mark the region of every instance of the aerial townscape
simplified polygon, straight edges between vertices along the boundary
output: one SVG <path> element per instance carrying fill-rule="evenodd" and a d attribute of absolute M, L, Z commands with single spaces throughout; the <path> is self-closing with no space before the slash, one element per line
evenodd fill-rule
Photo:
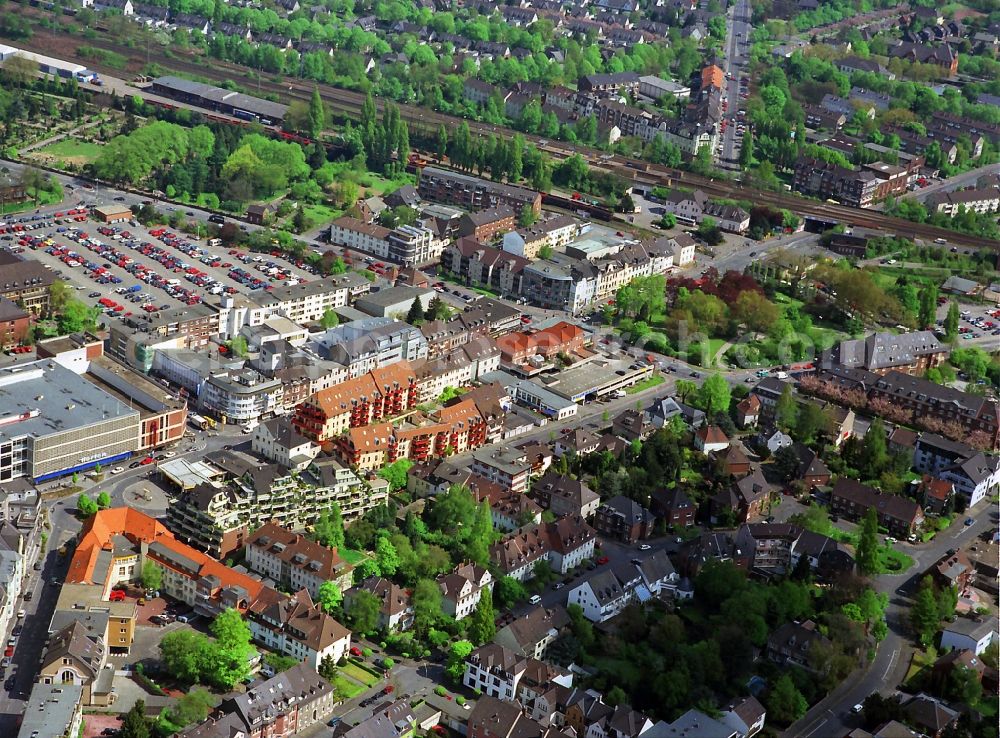
<path fill-rule="evenodd" d="M 1000 2 L 993 0 L 250 0 L 0 0 L 0 640 L 0 736 L 18 738 L 1000 738 Z"/>

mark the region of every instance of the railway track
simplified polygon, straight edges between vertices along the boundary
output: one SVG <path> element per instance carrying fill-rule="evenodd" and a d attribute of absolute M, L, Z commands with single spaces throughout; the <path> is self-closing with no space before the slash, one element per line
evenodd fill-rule
<path fill-rule="evenodd" d="M 609 171 L 628 181 L 655 186 L 682 186 L 700 189 L 710 196 L 741 200 L 791 210 L 797 213 L 847 225 L 875 228 L 898 234 L 931 240 L 943 238 L 951 244 L 1000 251 L 1000 241 L 900 219 L 883 213 L 813 200 L 789 193 L 758 190 L 725 180 L 719 180 L 618 155 L 610 156 L 598 149 L 549 141 L 530 134 L 520 134 L 558 160 L 580 153 L 593 167 Z M 295 100 L 308 102 L 312 95 L 313 83 L 296 79 L 286 79 L 280 83 L 252 77 L 252 70 L 240 65 L 204 56 L 197 62 L 150 51 L 148 60 L 168 69 L 219 82 L 231 81 L 243 84 L 248 92 L 268 93 L 285 102 Z M 360 92 L 319 84 L 320 95 L 334 113 L 357 119 L 366 96 Z M 454 127 L 458 118 L 408 104 L 398 104 L 401 117 L 414 127 L 433 134 L 439 126 Z M 467 120 L 470 132 L 483 136 L 512 137 L 516 132 L 508 128 Z M 140 49 L 102 41 L 103 47 L 127 57 L 139 68 L 145 63 Z M 117 76 L 122 71 L 76 55 L 75 49 L 63 53 L 111 76 Z M 51 53 L 52 46 L 38 34 L 20 45 L 40 53 Z M 380 110 L 385 102 L 376 98 L 376 105 Z M 66 40 L 53 34 L 51 38 Z"/>

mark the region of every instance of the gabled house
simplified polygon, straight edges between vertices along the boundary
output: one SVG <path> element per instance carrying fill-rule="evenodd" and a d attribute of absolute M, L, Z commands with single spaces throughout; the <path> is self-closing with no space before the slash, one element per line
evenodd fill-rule
<path fill-rule="evenodd" d="M 695 433 L 694 440 L 694 445 L 696 449 L 707 455 L 711 453 L 725 450 L 730 444 L 729 439 L 719 426 L 712 425 L 701 426 Z"/>
<path fill-rule="evenodd" d="M 667 526 L 680 527 L 689 527 L 694 525 L 697 508 L 690 499 L 678 485 L 671 489 L 660 489 L 651 493 L 650 504 L 653 513 L 663 519 Z"/>
<path fill-rule="evenodd" d="M 786 623 L 772 632 L 767 641 L 766 652 L 768 659 L 781 666 L 797 666 L 813 672 L 809 660 L 809 653 L 814 644 L 829 644 L 829 639 L 820 633 L 815 623 L 809 619 L 801 623 L 795 622 Z"/>
<path fill-rule="evenodd" d="M 751 738 L 762 730 L 765 724 L 766 716 L 766 711 L 762 704 L 753 696 L 733 699 L 722 712 L 720 720 L 729 727 L 736 731 L 736 738 Z"/>
<path fill-rule="evenodd" d="M 373 595 L 380 602 L 379 613 L 377 623 L 380 629 L 392 631 L 401 631 L 409 629 L 413 623 L 413 608 L 411 598 L 406 589 L 385 578 L 372 576 L 365 579 L 353 587 L 344 592 L 345 607 L 349 607 L 352 599 L 361 591 L 365 591 Z"/>
<path fill-rule="evenodd" d="M 750 394 L 738 403 L 736 409 L 736 425 L 742 429 L 751 428 L 757 425 L 760 416 L 761 408 L 761 404 L 759 398 L 755 395 Z"/>
<path fill-rule="evenodd" d="M 558 517 L 569 515 L 591 518 L 600 506 L 600 496 L 582 481 L 550 471 L 532 484 L 532 495 L 541 507 L 547 509 Z M 597 438 L 593 442 L 596 449 Z"/>
<path fill-rule="evenodd" d="M 617 495 L 604 501 L 597 510 L 594 519 L 594 528 L 601 534 L 624 542 L 633 544 L 652 535 L 655 522 L 655 516 L 636 501 L 622 495 Z"/>
<path fill-rule="evenodd" d="M 539 604 L 522 616 L 514 620 L 497 631 L 494 641 L 521 656 L 543 660 L 549 646 L 568 626 L 570 622 L 569 617 L 564 607 L 560 606 L 549 608 Z"/>
<path fill-rule="evenodd" d="M 874 507 L 877 513 L 879 524 L 889 530 L 892 535 L 904 539 L 917 531 L 923 524 L 924 515 L 920 507 L 915 501 L 900 496 L 882 493 L 855 480 L 841 476 L 835 484 L 831 493 L 831 510 L 856 520 L 864 517 L 868 509 Z"/>
<path fill-rule="evenodd" d="M 492 592 L 494 580 L 488 569 L 469 563 L 458 565 L 450 574 L 438 576 L 437 581 L 442 592 L 442 604 L 444 613 L 458 621 L 471 614 L 478 604 L 483 590 L 488 588 Z"/>

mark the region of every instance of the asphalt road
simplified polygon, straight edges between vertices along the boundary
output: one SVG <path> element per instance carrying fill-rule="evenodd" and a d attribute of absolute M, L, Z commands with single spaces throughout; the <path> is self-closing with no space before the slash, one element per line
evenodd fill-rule
<path fill-rule="evenodd" d="M 870 694 L 877 692 L 887 695 L 895 691 L 904 678 L 914 649 L 908 625 L 908 609 L 911 603 L 910 595 L 915 592 L 923 572 L 952 548 L 958 549 L 986 530 L 995 530 L 998 519 L 996 504 L 984 501 L 966 514 L 977 519 L 973 526 L 965 526 L 959 520 L 929 543 L 916 545 L 900 542 L 897 547 L 912 557 L 915 563 L 907 572 L 897 575 L 884 575 L 874 578 L 873 583 L 876 590 L 889 596 L 886 620 L 889 628 L 887 637 L 879 646 L 874 660 L 867 666 L 855 672 L 825 698 L 812 707 L 805 716 L 782 733 L 783 738 L 823 738 L 844 735 L 862 724 L 861 716 L 850 713 L 852 706 L 861 702 Z"/>
<path fill-rule="evenodd" d="M 737 133 L 738 111 L 745 107 L 740 94 L 739 78 L 743 65 L 747 62 L 748 38 L 752 30 L 750 23 L 751 10 L 749 0 L 738 0 L 727 15 L 727 35 L 724 46 L 726 53 L 724 68 L 727 76 L 725 83 L 725 95 L 728 101 L 728 108 L 724 116 L 728 121 L 727 127 L 720 134 L 722 148 L 715 151 L 715 159 L 725 168 L 739 169 L 737 162 L 742 139 Z"/>
<path fill-rule="evenodd" d="M 944 191 L 950 191 L 975 185 L 976 180 L 982 175 L 1000 173 L 1000 164 L 990 164 L 955 176 L 951 178 L 936 182 L 927 186 L 902 195 L 903 198 L 911 198 L 923 201 L 930 195 Z"/>

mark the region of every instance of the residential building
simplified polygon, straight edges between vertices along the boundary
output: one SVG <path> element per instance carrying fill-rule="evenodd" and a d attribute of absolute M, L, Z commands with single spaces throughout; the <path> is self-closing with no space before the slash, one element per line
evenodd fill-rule
<path fill-rule="evenodd" d="M 565 574 L 571 569 L 593 556 L 596 543 L 596 532 L 581 518 L 567 515 L 552 522 L 524 526 L 506 535 L 489 549 L 491 562 L 505 575 L 523 582 L 534 577 L 534 570 L 539 561 L 546 561 L 553 571 L 559 574 Z"/>
<path fill-rule="evenodd" d="M 527 258 L 502 250 L 488 246 L 470 238 L 461 238 L 442 251 L 441 263 L 443 268 L 469 285 L 484 285 L 504 296 L 521 294 L 521 275 L 524 268 L 530 263 Z"/>
<path fill-rule="evenodd" d="M 82 724 L 83 687 L 75 684 L 55 684 L 39 682 L 33 685 L 18 727 L 17 738 L 73 738 L 81 733 Z"/>
<path fill-rule="evenodd" d="M 401 362 L 414 362 L 428 358 L 429 347 L 420 329 L 398 320 L 394 317 L 371 317 L 350 321 L 312 337 L 307 347 L 310 351 L 345 368 L 347 377 L 353 379 L 378 369 L 382 369 Z"/>
<path fill-rule="evenodd" d="M 444 613 L 458 621 L 471 614 L 478 604 L 484 589 L 488 589 L 492 592 L 494 581 L 492 574 L 486 569 L 475 564 L 467 563 L 458 565 L 451 573 L 438 576 L 437 581 L 442 593 L 442 605 Z"/>
<path fill-rule="evenodd" d="M 531 332 L 514 333 L 502 336 L 496 341 L 501 353 L 501 362 L 505 368 L 521 372 L 529 373 L 540 363 L 535 357 L 542 357 L 542 362 L 550 362 L 562 354 L 569 357 L 580 356 L 588 335 L 577 325 L 563 321 L 550 327 Z"/>
<path fill-rule="evenodd" d="M 663 519 L 666 525 L 676 528 L 686 528 L 694 525 L 697 508 L 678 485 L 671 489 L 661 489 L 652 493 L 650 500 L 652 512 Z"/>
<path fill-rule="evenodd" d="M 947 553 L 929 567 L 926 572 L 939 588 L 954 588 L 956 592 L 960 594 L 966 591 L 974 582 L 976 573 L 972 564 L 963 551 L 955 551 L 951 553 Z"/>
<path fill-rule="evenodd" d="M 722 712 L 721 721 L 736 732 L 735 738 L 751 738 L 763 729 L 766 719 L 766 711 L 762 704 L 753 696 L 733 699 Z"/>
<path fill-rule="evenodd" d="M 652 535 L 655 522 L 655 518 L 652 513 L 637 502 L 622 495 L 617 495 L 604 501 L 597 510 L 593 522 L 594 528 L 601 534 L 628 543 L 633 544 Z"/>
<path fill-rule="evenodd" d="M 884 374 L 891 371 L 923 376 L 928 369 L 936 367 L 946 360 L 951 350 L 938 340 L 932 331 L 919 331 L 899 334 L 881 332 L 872 334 L 862 339 L 849 339 L 841 341 L 824 361 L 830 361 L 849 368 L 860 368 L 878 374 Z"/>
<path fill-rule="evenodd" d="M 800 623 L 796 622 L 790 622 L 778 627 L 768 636 L 766 650 L 767 658 L 781 666 L 796 666 L 811 671 L 815 670 L 809 659 L 810 651 L 815 644 L 829 645 L 829 640 L 818 629 L 815 623 L 809 619 Z"/>
<path fill-rule="evenodd" d="M 251 738 L 288 738 L 326 720 L 332 713 L 337 703 L 333 686 L 306 664 L 298 664 L 261 683 L 251 685 L 245 693 L 237 693 L 227 696 L 206 720 L 179 733 L 184 738 L 231 738 L 236 735 Z"/>
<path fill-rule="evenodd" d="M 592 517 L 600 505 L 600 496 L 583 481 L 553 472 L 549 472 L 532 483 L 532 494 L 539 504 L 557 517 L 569 515 L 587 519 Z M 594 438 L 592 447 L 596 448 L 598 439 Z"/>
<path fill-rule="evenodd" d="M 0 350 L 7 350 L 23 343 L 27 339 L 30 327 L 30 314 L 19 307 L 13 302 L 5 297 L 0 297 Z"/>
<path fill-rule="evenodd" d="M 640 76 L 638 90 L 640 94 L 652 100 L 657 101 L 665 97 L 671 97 L 680 99 L 689 97 L 691 92 L 690 87 L 671 81 L 662 79 L 652 75 Z"/>
<path fill-rule="evenodd" d="M 696 430 L 694 440 L 694 447 L 705 455 L 725 450 L 729 446 L 730 442 L 728 438 L 719 426 L 712 425 L 704 425 Z"/>
<path fill-rule="evenodd" d="M 680 579 L 669 559 L 664 552 L 656 552 L 632 563 L 606 566 L 593 572 L 579 584 L 570 588 L 567 594 L 567 604 L 578 604 L 583 610 L 583 615 L 593 622 L 603 622 L 619 614 L 627 605 L 636 600 L 645 601 L 654 596 L 673 596 Z"/>
<path fill-rule="evenodd" d="M 485 695 L 503 701 L 510 702 L 521 696 L 521 681 L 535 682 L 532 686 L 549 687 L 552 683 L 568 687 L 572 687 L 572 677 L 569 673 L 543 663 L 533 658 L 521 656 L 499 644 L 489 643 L 476 649 L 466 659 L 463 683 L 468 688 Z"/>
<path fill-rule="evenodd" d="M 312 463 L 321 450 L 319 446 L 297 432 L 288 417 L 280 416 L 259 424 L 253 434 L 251 442 L 252 451 L 273 463 L 301 472 Z"/>
<path fill-rule="evenodd" d="M 511 492 L 522 493 L 527 491 L 528 481 L 531 467 L 524 452 L 518 449 L 493 446 L 474 450 L 472 472 L 494 483 Z"/>
<path fill-rule="evenodd" d="M 941 639 L 941 649 L 969 650 L 977 656 L 983 653 L 990 645 L 998 639 L 997 631 L 995 622 L 987 618 L 978 623 L 976 619 L 965 617 L 960 617 L 951 622 L 947 623 L 942 630 Z"/>
<path fill-rule="evenodd" d="M 696 709 L 690 709 L 671 723 L 661 722 L 656 724 L 651 730 L 651 735 L 659 738 L 663 737 L 694 738 L 738 738 L 738 728 L 728 722 L 714 718 Z"/>
<path fill-rule="evenodd" d="M 764 515 L 770 501 L 772 488 L 758 468 L 748 475 L 734 482 L 710 499 L 712 516 L 717 519 L 728 519 L 731 515 L 738 522 L 747 522 Z"/>
<path fill-rule="evenodd" d="M 419 195 L 427 200 L 455 205 L 471 210 L 480 210 L 503 206 L 510 207 L 518 217 L 522 209 L 529 208 L 537 217 L 541 210 L 541 195 L 537 192 L 524 188 L 492 182 L 475 177 L 432 167 L 426 167 L 421 170 L 418 186 Z"/>
<path fill-rule="evenodd" d="M 501 206 L 462 215 L 459 221 L 458 234 L 464 237 L 470 237 L 482 243 L 489 243 L 495 240 L 498 235 L 511 231 L 515 225 L 515 214 L 509 207 Z"/>
<path fill-rule="evenodd" d="M 544 659 L 548 648 L 568 626 L 570 621 L 565 608 L 558 606 L 548 608 L 542 605 L 538 605 L 498 630 L 493 641 L 520 656 L 537 659 Z"/>
<path fill-rule="evenodd" d="M 337 550 L 322 545 L 307 538 L 302 534 L 293 532 L 274 523 L 266 523 L 252 533 L 247 541 L 245 559 L 247 568 L 270 579 L 288 591 L 307 590 L 312 598 L 318 598 L 321 585 L 328 581 L 334 582 L 342 592 L 351 586 L 354 567 L 341 558 Z"/>
<path fill-rule="evenodd" d="M 301 530 L 314 525 L 321 515 L 337 504 L 345 521 L 351 522 L 368 510 L 385 502 L 388 494 L 388 483 L 380 479 L 363 479 L 333 458 L 320 457 L 300 473 L 276 464 L 262 464 L 258 458 L 233 451 L 220 451 L 193 467 L 181 460 L 161 465 L 160 471 L 169 482 L 179 488 L 177 496 L 167 509 L 167 524 L 177 536 L 221 559 L 245 545 L 250 531 L 272 520 L 292 530 Z"/>
<path fill-rule="evenodd" d="M 328 236 L 329 242 L 385 259 L 389 259 L 389 236 L 393 230 L 373 223 L 370 224 L 349 216 L 342 216 L 331 223 Z"/>
<path fill-rule="evenodd" d="M 913 500 L 895 495 L 882 493 L 855 480 L 841 476 L 836 482 L 831 492 L 830 505 L 833 512 L 844 515 L 856 520 L 864 517 L 870 508 L 875 508 L 880 526 L 886 527 L 894 536 L 904 539 L 917 531 L 923 524 L 924 516 L 920 506 Z"/>
<path fill-rule="evenodd" d="M 317 393 L 296 408 L 292 421 L 298 432 L 316 442 L 321 443 L 334 439 L 351 428 L 358 428 L 383 419 L 399 415 L 411 409 L 417 404 L 418 392 L 416 377 L 407 361 L 401 361 L 377 369 Z"/>
<path fill-rule="evenodd" d="M 38 668 L 38 684 L 49 686 L 75 686 L 81 690 L 81 704 L 85 706 L 108 707 L 115 701 L 116 695 L 112 688 L 114 670 L 105 668 L 107 656 L 106 645 L 101 637 L 89 631 L 82 622 L 74 620 L 50 637 L 41 658 Z"/>
<path fill-rule="evenodd" d="M 993 213 L 1000 211 L 1000 189 L 993 187 L 981 189 L 959 190 L 933 194 L 927 198 L 926 203 L 933 210 L 951 216 L 957 215 L 963 209 L 968 212 L 974 212 L 978 214 Z"/>
<path fill-rule="evenodd" d="M 530 226 L 506 233 L 503 235 L 502 250 L 529 260 L 537 259 L 540 251 L 546 247 L 553 249 L 567 246 L 581 233 L 581 224 L 577 219 L 567 215 L 557 215 L 537 222 Z"/>
<path fill-rule="evenodd" d="M 344 591 L 344 599 L 345 607 L 349 607 L 353 597 L 362 591 L 372 594 L 380 603 L 377 625 L 379 629 L 391 631 L 404 631 L 412 627 L 414 611 L 410 595 L 406 589 L 385 578 L 372 576 L 365 579 L 353 587 Z"/>

